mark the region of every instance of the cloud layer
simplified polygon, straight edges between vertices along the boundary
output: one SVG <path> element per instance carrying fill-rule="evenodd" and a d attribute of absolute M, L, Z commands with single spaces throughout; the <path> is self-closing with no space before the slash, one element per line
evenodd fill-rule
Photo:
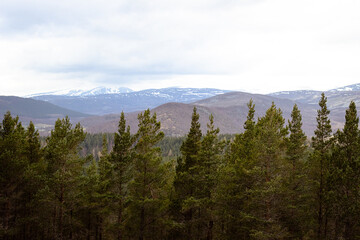
<path fill-rule="evenodd" d="M 117 1 L 79 0 L 75 1 L 15 0 L 2 0 L 0 4 L 0 78 L 3 86 L 0 91 L 1 95 L 25 95 L 30 93 L 68 88 L 88 88 L 101 85 L 134 88 L 135 90 L 153 87 L 183 86 L 190 87 L 213 87 L 265 93 L 280 90 L 303 89 L 317 89 L 324 90 L 335 87 L 360 82 L 360 14 L 360 3 L 356 1 L 341 1 L 323 0 L 317 1 L 255 0 L 225 1 L 211 0 L 189 1 L 167 1 L 163 0 L 143 1 Z"/>

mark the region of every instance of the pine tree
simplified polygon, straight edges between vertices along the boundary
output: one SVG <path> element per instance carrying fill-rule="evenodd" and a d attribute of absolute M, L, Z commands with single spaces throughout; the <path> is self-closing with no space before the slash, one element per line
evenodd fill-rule
<path fill-rule="evenodd" d="M 259 118 L 256 126 L 257 136 L 258 157 L 255 164 L 254 171 L 254 187 L 250 190 L 251 194 L 251 213 L 254 217 L 258 218 L 258 222 L 255 228 L 251 232 L 251 236 L 256 239 L 280 239 L 288 236 L 287 230 L 281 223 L 280 207 L 282 203 L 283 190 L 281 188 L 281 183 L 284 177 L 283 175 L 284 157 L 286 149 L 285 138 L 288 133 L 288 129 L 284 126 L 285 120 L 282 115 L 282 111 L 276 107 L 273 102 L 271 107 L 267 110 L 265 116 Z"/>
<path fill-rule="evenodd" d="M 198 173 L 197 172 L 198 155 L 201 147 L 201 143 L 202 133 L 200 129 L 199 115 L 195 106 L 193 110 L 190 129 L 180 149 L 182 155 L 178 158 L 174 183 L 174 195 L 172 199 L 172 213 L 178 225 L 173 237 L 176 238 L 186 238 L 190 239 L 193 238 L 194 227 L 193 220 L 195 211 L 193 207 L 184 208 L 184 201 L 194 196 L 196 187 L 196 183 L 194 179 Z"/>
<path fill-rule="evenodd" d="M 215 128 L 213 115 L 211 114 L 209 118 L 209 122 L 207 125 L 207 132 L 201 141 L 201 147 L 198 156 L 198 162 L 195 168 L 198 172 L 195 176 L 195 186 L 196 186 L 194 194 L 191 198 L 184 201 L 191 206 L 196 206 L 197 210 L 197 216 L 195 216 L 197 225 L 197 232 L 195 235 L 197 239 L 207 239 L 209 240 L 214 238 L 215 210 L 215 187 L 219 179 L 218 173 L 217 169 L 221 163 L 222 153 L 224 146 L 224 142 L 219 140 L 219 128 Z"/>
<path fill-rule="evenodd" d="M 78 155 L 80 143 L 84 140 L 85 136 L 82 128 L 79 123 L 73 129 L 68 116 L 64 119 L 58 119 L 55 124 L 54 130 L 51 131 L 51 135 L 46 139 L 45 158 L 48 165 L 47 171 L 48 177 L 48 210 L 53 210 L 47 212 L 52 214 L 53 217 L 49 216 L 52 220 L 50 224 L 50 228 L 49 232 L 51 234 L 50 238 L 57 238 L 61 239 L 74 237 L 72 229 L 74 226 L 73 214 L 76 206 L 76 202 L 79 188 L 81 172 L 84 161 Z"/>
<path fill-rule="evenodd" d="M 360 184 L 360 142 L 359 119 L 358 117 L 355 103 L 352 101 L 346 111 L 344 128 L 341 132 L 339 129 L 336 135 L 337 140 L 335 149 L 333 153 L 332 164 L 334 168 L 334 172 L 331 177 L 331 183 L 333 187 L 334 197 L 333 196 L 334 203 L 333 210 L 334 208 L 333 220 L 335 223 L 335 238 L 352 239 L 360 236 L 360 227 L 358 219 L 360 218 L 360 202 L 359 198 L 360 194 L 358 188 Z"/>
<path fill-rule="evenodd" d="M 291 115 L 291 121 L 288 119 L 288 126 L 290 133 L 287 143 L 287 147 L 286 154 L 287 162 L 284 174 L 284 191 L 285 195 L 284 202 L 285 200 L 282 220 L 287 227 L 290 235 L 293 238 L 299 239 L 306 234 L 309 230 L 308 224 L 310 219 L 308 212 L 309 212 L 309 185 L 306 176 L 305 162 L 306 158 L 306 152 L 307 148 L 306 143 L 306 136 L 302 129 L 302 116 L 296 104 L 295 103 Z"/>
<path fill-rule="evenodd" d="M 99 169 L 98 165 L 92 156 L 88 156 L 87 161 L 87 167 L 85 164 L 84 168 L 83 173 L 79 187 L 81 191 L 79 195 L 79 204 L 81 207 L 76 213 L 78 217 L 82 222 L 83 228 L 85 229 L 85 233 L 86 239 L 90 239 L 95 236 L 95 239 L 99 239 L 98 236 L 98 214 L 100 210 L 101 206 L 100 207 L 101 202 L 99 196 L 99 191 L 100 189 L 99 184 L 100 182 Z"/>
<path fill-rule="evenodd" d="M 28 125 L 25 135 L 26 133 L 26 138 L 24 147 L 25 151 L 25 155 L 27 159 L 28 166 L 24 174 L 24 182 L 23 184 L 24 192 L 22 200 L 22 212 L 23 216 L 22 223 L 22 234 L 28 239 L 39 239 L 42 235 L 40 218 L 38 215 L 42 210 L 41 204 L 38 197 L 39 192 L 42 187 L 44 187 L 45 183 L 44 179 L 46 167 L 43 157 L 43 150 L 40 143 L 39 134 L 32 122 Z"/>
<path fill-rule="evenodd" d="M 319 102 L 320 109 L 318 110 L 317 121 L 317 127 L 314 132 L 315 136 L 312 139 L 312 144 L 314 151 L 311 158 L 313 162 L 314 172 L 314 179 L 318 187 L 316 191 L 317 193 L 316 205 L 317 205 L 317 239 L 326 239 L 327 229 L 327 220 L 329 207 L 327 206 L 326 202 L 328 187 L 327 182 L 327 178 L 329 175 L 329 152 L 331 148 L 332 141 L 331 136 L 332 131 L 329 116 L 330 112 L 327 108 L 327 99 L 324 93 L 321 93 L 321 98 Z"/>
<path fill-rule="evenodd" d="M 133 179 L 129 185 L 129 210 L 130 215 L 127 224 L 130 233 L 132 238 L 136 237 L 140 240 L 147 239 L 155 239 L 164 238 L 165 232 L 165 227 L 166 213 L 168 205 L 167 194 L 167 189 L 169 169 L 168 166 L 163 164 L 160 149 L 155 145 L 163 138 L 164 133 L 160 131 L 160 122 L 157 121 L 155 112 L 152 116 L 149 109 L 138 115 L 139 124 L 139 128 L 135 136 L 134 156 L 133 161 Z"/>
<path fill-rule="evenodd" d="M 217 216 L 219 223 L 218 233 L 217 237 L 223 239 L 250 239 L 250 231 L 254 225 L 254 218 L 249 208 L 248 200 L 250 199 L 249 192 L 254 187 L 255 181 L 255 177 L 258 173 L 255 165 L 258 153 L 256 123 L 254 118 L 255 112 L 255 105 L 251 99 L 248 104 L 248 112 L 247 119 L 244 124 L 244 133 L 239 134 L 238 133 L 225 154 L 225 164 L 221 164 L 218 171 L 220 175 L 216 191 L 216 201 L 219 207 L 217 210 Z"/>
<path fill-rule="evenodd" d="M 98 187 L 97 192 L 98 190 L 98 198 L 99 208 L 97 212 L 97 220 L 96 218 L 97 226 L 96 233 L 95 235 L 99 237 L 98 239 L 106 238 L 110 238 L 111 234 L 111 214 L 113 210 L 112 204 L 114 197 L 112 190 L 114 182 L 114 166 L 109 159 L 111 158 L 108 152 L 108 143 L 105 133 L 103 136 L 101 156 L 98 163 L 99 179 Z"/>
<path fill-rule="evenodd" d="M 294 173 L 295 174 L 297 166 L 300 163 L 298 162 L 304 158 L 304 156 L 306 148 L 306 136 L 302 129 L 302 117 L 300 111 L 295 103 L 291 115 L 291 122 L 289 119 L 288 123 L 290 134 L 289 140 L 287 148 L 287 155 L 292 167 L 292 173 Z"/>
<path fill-rule="evenodd" d="M 17 234 L 19 234 L 20 228 L 19 217 L 20 206 L 22 206 L 21 202 L 24 191 L 23 187 L 24 181 L 24 174 L 28 166 L 28 160 L 26 157 L 24 148 L 26 139 L 26 134 L 18 117 L 13 118 L 10 112 L 7 112 L 4 116 L 2 123 L 0 126 L 0 222 L 0 238 L 6 239 L 10 239 Z"/>
<path fill-rule="evenodd" d="M 233 143 L 232 144 L 231 151 L 231 155 L 238 159 L 241 159 L 241 161 L 250 163 L 256 159 L 256 152 L 255 141 L 254 141 L 256 133 L 255 130 L 256 125 L 254 117 L 255 115 L 255 103 L 254 105 L 252 98 L 247 105 L 248 107 L 248 113 L 247 118 L 244 124 L 244 133 L 236 135 Z"/>
<path fill-rule="evenodd" d="M 116 213 L 116 223 L 114 224 L 117 234 L 117 239 L 119 240 L 123 239 L 124 234 L 123 233 L 125 229 L 124 226 L 124 218 L 125 204 L 128 193 L 127 190 L 127 186 L 131 178 L 131 164 L 133 148 L 134 139 L 130 133 L 130 127 L 126 126 L 126 122 L 124 113 L 122 111 L 118 127 L 118 131 L 115 135 L 114 146 L 109 159 L 114 166 L 112 183 L 112 188 L 111 190 L 114 196 L 113 207 Z"/>

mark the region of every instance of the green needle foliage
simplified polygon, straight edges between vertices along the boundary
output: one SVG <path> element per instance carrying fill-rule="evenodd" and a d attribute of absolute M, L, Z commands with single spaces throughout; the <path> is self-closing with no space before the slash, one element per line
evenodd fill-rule
<path fill-rule="evenodd" d="M 312 165 L 313 176 L 313 180 L 315 184 L 314 188 L 317 189 L 316 192 L 315 202 L 317 210 L 316 213 L 317 222 L 316 233 L 317 239 L 326 239 L 328 232 L 328 220 L 330 209 L 330 205 L 328 201 L 330 189 L 330 185 L 328 183 L 328 179 L 331 174 L 330 171 L 329 161 L 331 152 L 332 142 L 332 131 L 329 116 L 330 112 L 327 108 L 327 99 L 324 93 L 322 93 L 321 98 L 319 102 L 319 108 L 317 118 L 317 127 L 314 132 L 315 136 L 312 139 L 312 144 L 314 151 L 311 157 Z"/>
<path fill-rule="evenodd" d="M 178 158 L 174 183 L 174 194 L 171 205 L 173 216 L 175 219 L 175 226 L 173 236 L 173 238 L 178 239 L 186 238 L 191 239 L 193 236 L 195 229 L 194 219 L 195 209 L 194 207 L 187 205 L 186 207 L 185 203 L 194 196 L 195 193 L 198 186 L 195 179 L 198 173 L 198 156 L 201 146 L 202 131 L 200 130 L 199 115 L 196 107 L 194 107 L 191 122 L 191 126 L 186 138 L 180 148 L 182 155 Z"/>
<path fill-rule="evenodd" d="M 156 115 L 147 110 L 138 115 L 138 131 L 132 136 L 123 112 L 119 118 L 118 131 L 114 134 L 90 135 L 86 137 L 80 124 L 73 126 L 68 118 L 57 120 L 49 137 L 41 139 L 34 125 L 30 123 L 27 128 L 23 127 L 18 118 L 6 113 L 0 125 L 0 239 L 8 240 L 33 239 L 82 239 L 91 240 L 114 239 L 123 240 L 174 239 L 235 239 L 300 240 L 315 239 L 319 240 L 360 239 L 360 140 L 359 121 L 355 103 L 351 102 L 345 114 L 345 127 L 332 135 L 326 96 L 322 93 L 317 116 L 317 126 L 310 146 L 302 129 L 302 119 L 299 107 L 295 103 L 287 127 L 281 111 L 273 102 L 264 115 L 255 120 L 255 104 L 250 99 L 243 133 L 228 137 L 228 141 L 221 140 L 220 129 L 216 127 L 216 119 L 210 114 L 206 134 L 201 133 L 199 120 L 200 116 L 194 106 L 189 133 L 183 138 L 161 140 L 165 137 Z"/>
<path fill-rule="evenodd" d="M 160 239 L 164 237 L 165 224 L 166 214 L 168 206 L 168 198 L 166 190 L 167 180 L 167 175 L 169 171 L 168 166 L 162 163 L 160 148 L 155 145 L 164 137 L 164 133 L 160 131 L 160 122 L 157 121 L 156 114 L 151 115 L 149 108 L 145 112 L 138 115 L 139 124 L 138 125 L 139 129 L 135 136 L 135 141 L 133 163 L 133 178 L 129 184 L 129 221 L 127 226 L 130 232 L 130 237 L 141 240 L 146 239 Z"/>

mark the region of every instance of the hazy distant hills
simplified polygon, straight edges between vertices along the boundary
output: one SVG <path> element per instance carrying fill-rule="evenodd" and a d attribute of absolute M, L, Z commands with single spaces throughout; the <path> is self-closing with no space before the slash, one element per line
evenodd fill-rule
<path fill-rule="evenodd" d="M 153 89 L 136 92 L 130 90 L 122 89 L 129 92 L 118 93 L 119 90 L 97 88 L 86 93 L 79 90 L 76 94 L 72 91 L 65 95 L 61 95 L 65 92 L 58 92 L 59 95 L 41 95 L 33 98 L 42 99 L 46 101 L 35 100 L 30 98 L 8 97 L 0 97 L 0 114 L 4 114 L 9 109 L 13 115 L 19 115 L 21 120 L 25 122 L 34 121 L 39 129 L 45 133 L 52 127 L 56 119 L 68 115 L 74 123 L 80 120 L 86 131 L 93 133 L 108 132 L 116 132 L 121 111 L 126 112 L 127 121 L 134 133 L 137 129 L 137 116 L 139 112 L 150 107 L 156 113 L 162 125 L 162 129 L 166 135 L 185 135 L 189 129 L 193 106 L 197 106 L 203 130 L 205 133 L 209 115 L 213 113 L 215 120 L 215 125 L 219 127 L 222 133 L 237 133 L 242 131 L 248 110 L 247 104 L 251 98 L 255 102 L 256 117 L 263 116 L 273 101 L 282 110 L 285 118 L 289 119 L 293 105 L 297 103 L 301 111 L 303 119 L 303 128 L 307 135 L 311 137 L 316 126 L 316 116 L 321 92 L 304 90 L 272 93 L 268 95 L 254 94 L 242 92 L 231 92 L 223 90 L 211 89 L 177 88 Z M 328 107 L 331 111 L 330 117 L 334 129 L 343 128 L 345 111 L 352 99 L 360 107 L 360 84 L 356 84 L 324 92 L 328 98 Z M 90 116 L 80 112 L 91 113 L 97 116 Z M 79 111 L 69 110 L 65 108 L 80 110 Z"/>
<path fill-rule="evenodd" d="M 176 102 L 187 103 L 210 97 L 230 91 L 216 89 L 202 88 L 175 88 L 153 89 L 138 91 L 117 92 L 110 89 L 102 88 L 95 91 L 90 90 L 93 94 L 88 94 L 76 95 L 72 94 L 62 95 L 42 95 L 33 97 L 34 99 L 46 101 L 61 107 L 89 114 L 97 115 L 101 115 L 114 113 L 140 111 L 149 108 L 153 108 L 169 102 Z"/>
<path fill-rule="evenodd" d="M 221 133 L 237 133 L 241 132 L 248 112 L 247 104 L 251 98 L 255 102 L 256 117 L 262 117 L 273 101 L 282 111 L 285 118 L 289 120 L 294 103 L 296 103 L 301 111 L 303 122 L 303 128 L 308 136 L 312 136 L 313 132 L 316 127 L 316 119 L 318 107 L 318 102 L 320 98 L 321 92 L 315 91 L 293 91 L 295 92 L 279 93 L 269 95 L 253 94 L 241 92 L 231 92 L 218 95 L 191 103 L 186 104 L 182 103 L 166 103 L 151 110 L 157 113 L 157 117 L 161 122 L 163 131 L 168 135 L 173 135 L 180 136 L 186 134 L 189 130 L 193 106 L 197 106 L 203 131 L 206 132 L 206 126 L 210 114 L 214 114 L 215 125 L 220 128 Z M 335 130 L 343 127 L 345 111 L 352 99 L 356 101 L 360 99 L 360 93 L 357 91 L 337 91 L 333 90 L 325 93 L 329 98 L 329 108 L 331 112 L 330 116 L 333 128 Z M 90 132 L 116 132 L 119 119 L 119 114 L 111 114 L 113 115 L 97 116 L 84 119 L 81 123 Z M 137 129 L 137 112 L 127 114 L 127 121 L 134 133 Z M 357 105 L 360 106 L 360 100 Z"/>
<path fill-rule="evenodd" d="M 32 94 L 25 97 L 36 97 L 53 95 L 60 96 L 76 96 L 80 97 L 91 96 L 106 94 L 110 94 L 129 93 L 134 91 L 130 89 L 123 87 L 117 88 L 97 87 L 96 88 L 88 90 L 75 89 L 71 89 L 55 91 L 42 93 Z"/>
<path fill-rule="evenodd" d="M 332 109 L 348 107 L 351 100 L 353 100 L 356 104 L 356 105 L 360 107 L 360 84 L 353 84 L 355 85 L 350 85 L 330 90 L 325 92 L 325 94 L 328 99 L 328 108 Z M 304 103 L 317 105 L 321 95 L 322 91 L 304 90 L 300 90 L 296 91 L 287 91 L 272 93 L 268 95 L 279 98 L 288 99 L 299 102 Z"/>
<path fill-rule="evenodd" d="M 1 118 L 9 110 L 13 116 L 18 115 L 20 119 L 25 125 L 32 121 L 36 124 L 38 128 L 43 130 L 45 129 L 49 130 L 53 126 L 56 119 L 61 118 L 68 116 L 73 120 L 79 120 L 82 118 L 88 117 L 90 115 L 66 109 L 47 102 L 27 98 L 23 98 L 12 96 L 0 96 L 0 110 Z"/>
<path fill-rule="evenodd" d="M 189 131 L 193 106 L 196 106 L 200 115 L 200 122 L 202 126 L 202 130 L 206 132 L 206 127 L 210 114 L 214 114 L 215 125 L 220 128 L 221 133 L 240 133 L 243 129 L 243 123 L 245 122 L 248 110 L 247 105 L 250 99 L 253 99 L 257 117 L 264 115 L 266 110 L 270 107 L 273 100 L 277 106 L 281 108 L 286 118 L 289 118 L 293 106 L 295 102 L 290 100 L 277 98 L 270 96 L 256 94 L 252 94 L 240 92 L 230 92 L 188 104 L 178 103 L 168 103 L 151 110 L 157 113 L 158 120 L 160 120 L 162 125 L 162 129 L 166 135 L 171 135 L 180 136 L 185 134 Z M 107 132 L 116 132 L 119 119 L 118 113 L 112 115 L 98 116 L 87 118 L 81 121 L 82 125 L 90 132 L 96 132 L 100 131 Z M 304 129 L 309 135 L 314 130 L 316 122 L 316 109 L 313 105 L 299 103 L 299 107 L 302 111 L 304 124 Z M 137 113 L 130 113 L 126 115 L 127 121 L 134 133 L 137 129 Z"/>
<path fill-rule="evenodd" d="M 82 117 L 86 117 L 90 115 L 86 114 L 66 109 L 47 102 L 31 99 L 12 96 L 0 96 L 0 114 L 4 115 L 3 114 L 9 111 L 14 115 L 25 116 L 31 118 L 56 118 L 66 116 L 77 118 Z"/>

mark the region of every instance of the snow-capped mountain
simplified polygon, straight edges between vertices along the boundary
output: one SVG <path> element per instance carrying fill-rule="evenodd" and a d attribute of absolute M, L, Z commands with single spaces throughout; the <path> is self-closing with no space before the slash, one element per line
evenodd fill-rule
<path fill-rule="evenodd" d="M 57 91 L 33 94 L 26 96 L 32 98 L 36 97 L 49 95 L 64 96 L 80 96 L 78 97 L 93 96 L 107 94 L 111 94 L 128 93 L 133 92 L 133 90 L 123 87 L 117 88 L 99 87 L 95 87 L 97 88 L 89 89 L 91 90 L 68 89 Z"/>
<path fill-rule="evenodd" d="M 352 84 L 354 85 L 350 85 L 334 89 L 328 91 L 331 92 L 337 92 L 352 91 L 360 91 L 360 84 Z"/>
<path fill-rule="evenodd" d="M 327 106 L 331 109 L 341 108 L 345 108 L 349 106 L 350 101 L 354 101 L 360 107 L 360 82 L 359 84 L 355 84 L 337 88 L 329 90 L 324 92 L 327 99 Z M 318 103 L 321 97 L 321 91 L 305 90 L 299 90 L 297 91 L 289 91 L 279 92 L 268 94 L 271 96 L 284 99 L 288 99 L 302 103 L 318 105 Z"/>
<path fill-rule="evenodd" d="M 165 103 L 173 102 L 186 103 L 194 102 L 203 99 L 228 92 L 227 90 L 211 89 L 207 88 L 174 88 L 152 89 L 137 91 L 117 92 L 113 90 L 104 88 L 98 88 L 88 91 L 75 91 L 58 94 L 44 94 L 31 97 L 38 100 L 47 101 L 56 105 L 69 109 L 89 114 L 99 115 L 124 112 L 139 111 L 149 108 L 153 108 Z"/>

